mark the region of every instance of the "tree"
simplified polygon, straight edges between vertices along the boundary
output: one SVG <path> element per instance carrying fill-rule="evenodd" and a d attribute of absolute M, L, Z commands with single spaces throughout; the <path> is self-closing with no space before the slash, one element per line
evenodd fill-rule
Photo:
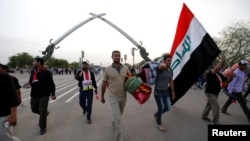
<path fill-rule="evenodd" d="M 226 56 L 227 64 L 225 64 L 229 67 L 230 67 L 240 60 L 243 59 L 250 59 L 250 21 L 238 21 L 229 26 L 224 28 L 219 34 L 222 35 L 218 38 L 215 38 L 215 41 L 220 49 L 221 49 Z"/>
<path fill-rule="evenodd" d="M 45 63 L 45 65 L 49 67 L 49 68 L 53 68 L 56 67 L 56 68 L 60 67 L 67 68 L 69 65 L 68 61 L 64 59 L 57 59 L 53 57 L 50 57 Z"/>
<path fill-rule="evenodd" d="M 50 57 L 45 63 L 45 65 L 49 67 L 50 68 L 56 67 L 55 66 L 56 62 L 55 64 L 56 60 L 54 57 Z"/>
<path fill-rule="evenodd" d="M 72 62 L 72 64 L 71 62 L 69 66 L 72 68 L 77 68 L 79 66 L 79 62 Z"/>
<path fill-rule="evenodd" d="M 32 61 L 33 61 L 35 57 L 32 56 L 25 52 L 23 53 L 19 53 L 16 55 L 12 55 L 14 56 L 9 57 L 9 62 L 6 64 L 11 68 L 19 68 L 17 69 L 24 68 L 32 68 Z M 63 68 L 69 67 L 69 64 L 67 60 L 61 59 L 57 59 L 53 57 L 49 58 L 45 63 L 45 65 L 49 67 L 50 68 L 61 67 L 65 67 Z M 38 57 L 40 56 L 35 56 Z"/>
<path fill-rule="evenodd" d="M 32 65 L 33 57 L 27 53 L 25 52 L 21 53 L 20 53 L 16 55 L 9 57 L 9 61 L 7 65 L 11 68 L 26 68 Z"/>

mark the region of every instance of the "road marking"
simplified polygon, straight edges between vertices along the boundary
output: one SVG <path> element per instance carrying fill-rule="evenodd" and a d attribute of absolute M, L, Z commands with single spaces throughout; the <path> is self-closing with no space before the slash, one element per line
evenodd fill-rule
<path fill-rule="evenodd" d="M 66 103 L 70 102 L 72 100 L 78 95 L 79 95 L 79 92 L 76 93 L 67 100 L 64 102 Z M 97 84 L 98 87 L 102 81 L 101 79 Z M 99 77 L 100 77 L 100 76 L 99 75 Z"/>
<path fill-rule="evenodd" d="M 57 83 L 56 86 L 56 88 L 60 88 L 62 89 L 57 89 L 56 92 L 57 94 L 60 90 L 61 91 L 73 85 L 75 85 L 79 82 L 74 80 L 76 79 L 72 79 L 72 80 L 68 82 L 68 81 Z M 49 103 L 51 103 L 55 102 L 64 96 L 68 94 L 77 88 L 78 86 L 75 87 L 62 94 L 58 96 L 57 97 L 55 100 L 50 100 Z M 77 92 L 64 102 L 67 103 L 69 103 L 71 101 L 78 95 L 79 95 L 79 92 Z M 27 90 L 25 90 L 25 94 L 22 93 L 23 96 L 30 93 L 27 92 L 30 92 L 30 88 Z M 22 102 L 29 100 L 31 98 L 29 95 L 29 97 L 22 99 Z M 97 86 L 99 87 L 102 81 L 102 79 L 97 82 Z M 100 78 L 101 76 L 102 78 L 102 75 L 98 75 L 100 76 L 96 77 L 96 80 Z M 69 85 L 68 85 L 69 83 L 73 83 Z M 65 86 L 66 85 L 68 86 Z M 64 86 L 66 87 L 63 87 Z"/>
<path fill-rule="evenodd" d="M 59 96 L 54 100 L 50 100 L 49 103 L 52 103 L 58 100 L 65 95 L 70 93 L 70 92 L 74 90 L 79 86 L 77 86 L 73 88 L 64 93 Z"/>
<path fill-rule="evenodd" d="M 76 85 L 76 82 L 73 83 L 64 87 L 60 89 L 56 90 L 56 93 L 71 86 L 74 85 Z"/>
<path fill-rule="evenodd" d="M 77 82 L 73 80 L 71 81 L 66 82 L 66 81 L 62 83 L 57 84 L 59 83 L 55 84 L 57 89 L 58 88 L 59 88 L 64 86 L 70 83 L 75 82 L 75 83 Z M 29 89 L 23 90 L 21 88 L 21 95 L 24 96 L 28 94 L 30 94 L 30 92 L 31 88 L 27 88 Z M 61 89 L 60 88 L 60 90 L 61 90 Z"/>
<path fill-rule="evenodd" d="M 22 103 L 23 102 L 30 99 L 30 97 L 26 97 L 28 98 L 22 99 Z"/>
<path fill-rule="evenodd" d="M 76 82 L 72 83 L 71 85 L 67 85 L 67 86 L 57 90 L 56 90 L 55 94 L 56 93 L 69 87 L 73 85 L 75 85 Z M 30 95 L 29 97 L 22 99 L 23 102 L 29 100 L 30 99 Z M 61 97 L 61 96 L 62 95 L 58 96 Z"/>
<path fill-rule="evenodd" d="M 69 102 L 76 97 L 78 94 L 79 96 L 79 92 L 76 93 L 67 100 L 64 102 L 67 103 Z"/>

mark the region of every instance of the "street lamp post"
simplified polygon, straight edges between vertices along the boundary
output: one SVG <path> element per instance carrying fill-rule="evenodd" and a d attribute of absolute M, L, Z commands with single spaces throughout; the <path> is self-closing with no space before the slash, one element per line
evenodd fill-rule
<path fill-rule="evenodd" d="M 81 56 L 83 62 L 84 55 L 84 52 L 83 50 Z"/>
<path fill-rule="evenodd" d="M 79 67 L 81 67 L 83 61 L 84 55 L 84 51 L 81 51 L 81 57 L 79 57 Z"/>
<path fill-rule="evenodd" d="M 124 56 L 125 64 L 126 64 L 127 57 L 126 53 Z"/>
<path fill-rule="evenodd" d="M 135 65 L 134 56 L 135 54 L 134 55 L 134 50 L 139 50 L 134 47 L 133 47 L 131 51 L 133 58 L 133 68 Z"/>

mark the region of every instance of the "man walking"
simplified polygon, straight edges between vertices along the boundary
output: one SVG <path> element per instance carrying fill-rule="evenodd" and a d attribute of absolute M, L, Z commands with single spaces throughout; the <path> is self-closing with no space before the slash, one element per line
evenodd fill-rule
<path fill-rule="evenodd" d="M 1 73 L 0 74 L 0 89 L 1 91 L 0 98 L 0 139 L 2 141 L 10 141 L 17 140 L 15 141 L 21 140 L 16 137 L 13 136 L 13 133 L 11 128 L 16 125 L 17 120 L 16 113 L 16 109 L 19 104 L 18 99 L 16 93 L 15 87 L 12 79 L 9 75 Z"/>
<path fill-rule="evenodd" d="M 108 87 L 110 93 L 109 94 L 109 99 L 111 106 L 113 114 L 113 119 L 112 124 L 114 127 L 115 131 L 115 135 L 116 141 L 123 141 L 121 129 L 121 117 L 124 111 L 124 110 L 126 103 L 126 92 L 124 88 L 124 84 L 125 78 L 127 74 L 131 75 L 131 74 L 127 66 L 125 66 L 120 63 L 121 55 L 120 51 L 116 50 L 112 52 L 112 56 L 113 61 L 112 65 L 108 66 L 105 70 L 103 78 L 103 81 L 101 95 L 101 102 L 105 104 L 105 99 L 104 95 L 107 87 Z"/>
<path fill-rule="evenodd" d="M 207 72 L 206 77 L 207 81 L 206 85 L 205 94 L 207 98 L 207 103 L 202 113 L 202 119 L 207 121 L 211 121 L 208 117 L 210 111 L 212 110 L 213 118 L 212 122 L 216 125 L 220 124 L 219 122 L 220 110 L 220 106 L 218 101 L 218 97 L 220 92 L 222 88 L 222 83 L 227 81 L 227 78 L 225 77 L 220 73 L 219 73 L 222 68 L 225 61 L 225 57 L 224 54 L 221 58 L 221 61 L 213 68 Z"/>
<path fill-rule="evenodd" d="M 91 116 L 92 111 L 93 95 L 93 88 L 95 88 L 95 94 L 97 94 L 97 86 L 94 74 L 93 72 L 89 70 L 89 65 L 87 61 L 83 61 L 85 62 L 82 62 L 82 69 L 77 73 L 76 78 L 79 82 L 78 83 L 80 95 L 79 96 L 79 101 L 80 105 L 83 110 L 83 114 L 85 115 L 87 111 L 87 113 L 86 118 L 87 116 L 87 121 L 89 124 L 92 123 Z M 86 104 L 87 101 L 87 106 Z"/>
<path fill-rule="evenodd" d="M 29 79 L 29 83 L 27 83 L 31 85 L 31 100 L 30 105 L 31 103 L 31 108 L 32 112 L 37 114 L 40 116 L 39 119 L 40 134 L 42 135 L 46 133 L 47 120 L 47 116 L 49 113 L 47 109 L 48 109 L 48 104 L 50 95 L 52 96 L 50 97 L 54 100 L 56 99 L 55 92 L 55 86 L 51 72 L 44 67 L 44 60 L 41 58 L 35 58 L 33 62 L 33 66 L 34 68 L 31 72 L 30 78 Z"/>
<path fill-rule="evenodd" d="M 173 78 L 173 71 L 170 66 L 171 65 L 172 57 L 172 56 L 168 54 L 165 54 L 164 53 L 162 62 L 157 69 L 157 72 L 155 86 L 154 95 L 156 103 L 158 108 L 156 112 L 155 111 L 154 116 L 157 126 L 158 129 L 163 132 L 166 132 L 166 129 L 164 125 L 162 125 L 162 114 L 169 111 L 171 107 L 171 103 L 170 98 L 175 99 L 174 85 Z M 171 94 L 170 91 L 168 89 L 168 87 L 169 85 L 171 89 Z"/>
<path fill-rule="evenodd" d="M 245 72 L 248 62 L 246 60 L 242 60 L 238 62 L 238 68 L 234 71 L 234 75 L 232 81 L 229 83 L 228 88 L 228 93 L 229 97 L 225 104 L 224 105 L 221 110 L 222 113 L 230 115 L 229 114 L 227 111 L 228 106 L 229 107 L 232 102 L 230 97 L 232 96 L 236 98 L 236 99 L 239 103 L 244 113 L 247 117 L 249 122 L 250 122 L 250 111 L 242 94 L 244 81 L 245 77 Z"/>

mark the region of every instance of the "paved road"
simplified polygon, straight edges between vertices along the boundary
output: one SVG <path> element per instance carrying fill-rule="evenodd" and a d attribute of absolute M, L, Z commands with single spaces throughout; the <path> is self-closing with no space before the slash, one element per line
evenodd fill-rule
<path fill-rule="evenodd" d="M 54 75 L 54 79 L 56 86 L 57 101 L 50 101 L 49 106 L 50 115 L 48 116 L 47 127 L 47 133 L 41 136 L 39 133 L 38 120 L 38 115 L 32 113 L 30 109 L 30 96 L 29 98 L 30 89 L 21 89 L 23 104 L 18 107 L 18 123 L 14 130 L 15 134 L 23 141 L 114 141 L 114 133 L 111 125 L 112 115 L 108 99 L 106 93 L 106 103 L 104 104 L 95 99 L 93 103 L 92 124 L 88 124 L 85 117 L 82 115 L 82 111 L 78 103 L 78 91 L 77 82 L 73 77 L 73 75 Z M 206 101 L 204 90 L 190 88 L 186 95 L 181 98 L 172 108 L 169 112 L 163 115 L 162 120 L 167 129 L 167 132 L 161 132 L 157 129 L 154 121 L 153 114 L 157 109 L 153 94 L 145 104 L 141 105 L 136 102 L 130 94 L 128 94 L 127 103 L 124 114 L 122 118 L 122 130 L 125 141 L 203 141 L 207 141 L 207 128 L 210 123 L 202 120 L 201 117 L 201 113 L 205 105 Z M 233 115 L 229 116 L 222 114 L 220 120 L 222 124 L 233 124 L 240 125 L 245 124 L 249 125 L 246 117 L 238 104 L 232 104 L 228 111 Z M 28 74 L 12 74 L 19 79 L 21 85 L 27 81 L 29 76 Z M 219 101 L 221 105 L 226 101 L 227 97 L 222 93 L 219 98 Z M 96 76 L 99 87 L 98 90 L 100 94 L 100 84 L 101 76 Z"/>

